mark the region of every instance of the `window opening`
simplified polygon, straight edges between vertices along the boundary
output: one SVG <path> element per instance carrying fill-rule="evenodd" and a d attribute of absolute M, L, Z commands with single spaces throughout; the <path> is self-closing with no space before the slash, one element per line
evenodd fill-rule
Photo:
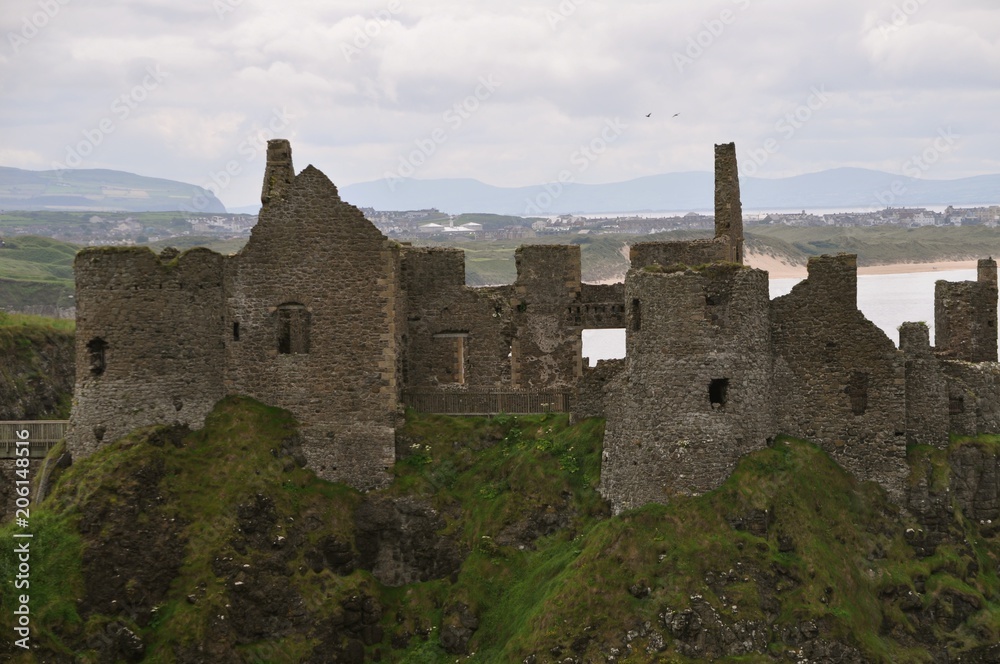
<path fill-rule="evenodd" d="M 441 372 L 437 375 L 438 382 L 464 385 L 465 381 L 465 364 L 467 332 L 449 332 L 434 335 L 433 339 L 442 341 L 450 346 L 443 350 Z"/>
<path fill-rule="evenodd" d="M 93 338 L 87 345 L 89 357 L 89 367 L 91 374 L 98 376 L 102 375 L 106 368 L 106 351 L 109 345 L 102 338 Z"/>
<path fill-rule="evenodd" d="M 709 386 L 709 397 L 711 406 L 720 408 L 726 406 L 728 395 L 728 389 L 729 379 L 725 378 L 719 379 L 712 379 Z"/>
<path fill-rule="evenodd" d="M 868 395 L 869 379 L 869 374 L 862 372 L 854 371 L 851 375 L 848 386 L 846 390 L 850 399 L 852 411 L 854 415 L 862 415 L 866 412 Z"/>
<path fill-rule="evenodd" d="M 949 400 L 949 414 L 955 415 L 964 413 L 964 401 L 963 397 L 960 396 L 956 397 L 951 397 Z"/>
<path fill-rule="evenodd" d="M 305 354 L 309 352 L 309 332 L 310 314 L 304 305 L 296 303 L 289 303 L 278 306 L 277 311 L 277 345 L 279 354 Z"/>
<path fill-rule="evenodd" d="M 626 357 L 626 328 L 605 328 L 603 329 L 582 329 L 581 334 L 581 355 L 589 360 L 589 366 L 594 368 L 599 360 L 621 359 Z"/>

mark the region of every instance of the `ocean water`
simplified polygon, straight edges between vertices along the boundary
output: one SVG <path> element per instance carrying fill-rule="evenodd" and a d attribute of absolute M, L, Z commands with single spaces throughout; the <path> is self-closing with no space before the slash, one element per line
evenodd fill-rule
<path fill-rule="evenodd" d="M 937 280 L 958 281 L 976 280 L 976 269 L 880 275 L 862 275 L 858 277 L 858 306 L 865 316 L 885 332 L 898 347 L 898 327 L 904 322 L 925 322 L 931 328 L 931 343 L 934 338 L 934 285 Z M 588 358 L 593 367 L 598 360 L 625 357 L 625 329 L 611 329 L 607 330 L 583 330 L 583 356 Z M 770 298 L 774 298 L 788 293 L 800 279 L 794 278 L 770 279 Z"/>

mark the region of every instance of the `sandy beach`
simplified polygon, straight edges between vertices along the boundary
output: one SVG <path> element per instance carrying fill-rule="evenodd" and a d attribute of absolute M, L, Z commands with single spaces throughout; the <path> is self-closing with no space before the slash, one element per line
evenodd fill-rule
<path fill-rule="evenodd" d="M 975 269 L 977 265 L 977 260 L 967 260 L 963 261 L 943 261 L 927 263 L 900 263 L 859 267 L 858 274 L 865 275 L 912 273 L 968 269 Z M 770 255 L 746 252 L 745 262 L 750 266 L 768 271 L 771 278 L 805 278 L 807 274 L 806 265 L 786 263 Z"/>
<path fill-rule="evenodd" d="M 858 275 L 898 274 L 971 269 L 977 269 L 977 260 L 965 260 L 963 261 L 944 261 L 925 263 L 898 263 L 858 267 Z M 745 263 L 749 266 L 767 271 L 771 279 L 794 278 L 805 278 L 807 274 L 806 264 L 794 264 L 782 261 L 770 255 L 747 252 L 745 256 Z M 624 274 L 618 277 L 584 282 L 592 284 L 610 284 L 619 283 L 624 280 Z"/>

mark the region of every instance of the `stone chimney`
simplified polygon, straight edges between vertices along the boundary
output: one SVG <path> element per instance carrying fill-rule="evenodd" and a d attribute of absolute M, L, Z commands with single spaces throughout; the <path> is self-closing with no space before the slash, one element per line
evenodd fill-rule
<path fill-rule="evenodd" d="M 742 216 L 735 143 L 715 144 L 715 238 L 726 237 L 729 241 L 729 261 L 742 264 L 744 243 Z"/>
<path fill-rule="evenodd" d="M 268 141 L 267 156 L 261 199 L 262 205 L 267 206 L 271 200 L 282 198 L 294 178 L 294 171 L 290 143 L 287 139 L 274 139 Z"/>

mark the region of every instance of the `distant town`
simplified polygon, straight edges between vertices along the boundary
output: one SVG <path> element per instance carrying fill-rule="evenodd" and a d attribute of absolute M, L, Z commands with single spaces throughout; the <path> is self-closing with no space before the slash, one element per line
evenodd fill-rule
<path fill-rule="evenodd" d="M 683 230 L 711 230 L 714 224 L 713 215 L 693 212 L 671 216 L 648 214 L 605 216 L 568 214 L 549 217 L 525 217 L 489 214 L 449 215 L 434 208 L 408 211 L 382 211 L 362 207 L 362 213 L 390 238 L 404 240 L 516 240 L 559 234 L 608 234 L 641 235 Z M 192 216 L 177 212 L 122 212 L 40 211 L 30 212 L 0 211 L 0 236 L 36 235 L 84 245 L 123 245 L 150 244 L 180 237 L 238 240 L 247 238 L 258 217 L 251 214 L 219 214 Z M 793 227 L 942 227 L 973 226 L 996 227 L 1000 222 L 1000 205 L 963 208 L 949 206 L 939 211 L 923 208 L 886 208 L 878 211 L 811 213 L 805 210 L 794 213 L 746 213 L 743 220 L 747 226 L 778 225 Z"/>
<path fill-rule="evenodd" d="M 364 215 L 389 237 L 412 238 L 455 235 L 476 239 L 518 239 L 566 233 L 622 234 L 641 235 L 680 230 L 709 230 L 714 228 L 714 216 L 710 214 L 690 213 L 672 216 L 625 216 L 563 215 L 539 218 L 526 218 L 484 214 L 451 216 L 432 209 L 409 211 L 378 211 L 372 208 L 362 208 Z M 778 225 L 808 227 L 837 226 L 893 226 L 897 227 L 950 226 L 979 226 L 996 227 L 1000 222 L 1000 204 L 986 207 L 959 208 L 950 206 L 939 212 L 924 208 L 888 208 L 876 211 L 815 214 L 805 211 L 788 213 L 744 214 L 744 222 L 747 226 L 762 225 Z"/>

